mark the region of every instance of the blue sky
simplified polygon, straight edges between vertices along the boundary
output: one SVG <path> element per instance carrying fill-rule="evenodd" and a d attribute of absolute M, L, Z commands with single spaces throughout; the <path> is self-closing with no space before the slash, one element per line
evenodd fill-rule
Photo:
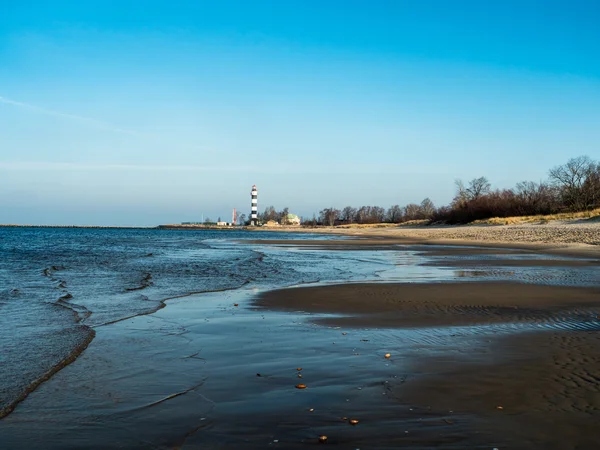
<path fill-rule="evenodd" d="M 487 176 L 495 187 L 509 187 L 521 180 L 543 180 L 551 167 L 581 154 L 600 160 L 600 3 L 596 1 L 252 1 L 27 1 L 0 1 L 0 223 L 146 225 L 230 216 L 232 207 L 248 214 L 251 184 L 259 186 L 259 209 L 272 205 L 309 216 L 323 207 L 370 204 L 387 207 L 431 198 L 438 206 L 451 201 L 455 180 Z"/>

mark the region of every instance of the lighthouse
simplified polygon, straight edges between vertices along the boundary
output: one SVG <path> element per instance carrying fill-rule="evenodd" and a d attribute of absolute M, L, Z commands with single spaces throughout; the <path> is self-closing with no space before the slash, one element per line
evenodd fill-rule
<path fill-rule="evenodd" d="M 257 196 L 257 189 L 256 185 L 252 185 L 251 198 L 251 210 L 250 225 L 252 226 L 256 226 L 258 222 Z"/>

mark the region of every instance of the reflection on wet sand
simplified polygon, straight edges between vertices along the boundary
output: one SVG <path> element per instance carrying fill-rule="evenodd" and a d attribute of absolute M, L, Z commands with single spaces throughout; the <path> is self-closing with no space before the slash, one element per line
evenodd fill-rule
<path fill-rule="evenodd" d="M 516 272 L 497 270 L 455 270 L 454 273 L 457 278 L 477 278 L 481 277 L 486 278 L 493 278 L 498 277 L 507 278 L 514 275 Z"/>
<path fill-rule="evenodd" d="M 597 268 L 552 267 L 551 283 L 516 284 L 514 279 L 536 279 L 548 267 L 525 267 L 515 271 L 464 268 L 465 273 L 479 272 L 475 281 L 457 282 L 456 268 L 422 266 L 437 257 L 420 255 L 421 249 L 400 248 L 384 252 L 362 249 L 361 262 L 348 262 L 378 268 L 365 283 L 326 284 L 273 291 L 247 288 L 172 300 L 167 307 L 154 313 L 105 326 L 81 358 L 39 388 L 0 424 L 0 437 L 11 447 L 58 448 L 299 448 L 321 443 L 348 448 L 594 448 L 600 444 L 595 413 L 600 407 L 600 337 L 600 295 Z M 297 247 L 265 249 L 265 254 L 289 257 Z M 344 258 L 355 251 L 349 248 L 330 257 Z M 326 246 L 301 250 L 329 254 Z M 573 279 L 586 282 L 574 287 Z"/>

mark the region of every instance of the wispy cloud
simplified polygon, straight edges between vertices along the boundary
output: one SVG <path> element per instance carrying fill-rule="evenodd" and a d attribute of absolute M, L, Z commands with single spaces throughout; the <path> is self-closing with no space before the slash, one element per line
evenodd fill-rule
<path fill-rule="evenodd" d="M 414 177 L 422 175 L 443 174 L 445 173 L 433 167 L 411 166 L 404 164 L 400 165 L 387 162 L 368 164 L 336 163 L 328 164 L 312 163 L 300 164 L 296 162 L 258 163 L 250 165 L 238 164 L 222 164 L 212 165 L 190 164 L 132 164 L 76 162 L 24 161 L 0 161 L 0 171 L 7 170 L 14 171 L 85 172 L 160 172 L 164 173 L 171 172 L 190 173 L 194 172 L 241 173 L 282 174 L 291 173 L 314 174 L 371 174 L 392 173 L 397 176 L 401 175 Z"/>
<path fill-rule="evenodd" d="M 278 172 L 289 169 L 287 165 L 236 166 L 234 165 L 193 165 L 127 164 L 85 163 L 63 162 L 29 161 L 0 161 L 0 170 L 43 171 L 146 171 L 169 172 L 246 172 L 250 173 L 263 172 Z"/>
<path fill-rule="evenodd" d="M 62 112 L 45 108 L 38 106 L 10 99 L 5 97 L 0 96 L 0 103 L 9 105 L 43 114 L 59 117 L 79 122 L 98 129 L 124 134 L 143 137 L 143 134 L 105 122 L 91 118 L 81 116 Z"/>

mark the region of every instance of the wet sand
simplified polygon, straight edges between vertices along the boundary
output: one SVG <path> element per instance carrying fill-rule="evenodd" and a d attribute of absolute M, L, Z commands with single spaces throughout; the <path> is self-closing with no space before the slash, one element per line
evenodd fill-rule
<path fill-rule="evenodd" d="M 443 232 L 436 234 L 436 230 L 423 227 L 417 229 L 393 229 L 383 230 L 373 229 L 364 231 L 342 230 L 334 228 L 311 232 L 316 233 L 322 233 L 345 237 L 345 239 L 327 240 L 311 240 L 307 239 L 299 240 L 278 240 L 270 239 L 239 242 L 280 246 L 284 247 L 315 248 L 334 250 L 392 250 L 398 247 L 403 247 L 407 249 L 420 249 L 432 256 L 450 255 L 501 254 L 511 254 L 520 253 L 553 255 L 559 257 L 583 258 L 593 260 L 600 260 L 600 245 L 572 242 L 561 243 L 522 241 L 509 242 L 497 240 L 480 240 L 459 234 L 456 238 L 448 239 Z M 600 239 L 600 228 L 593 233 Z M 493 238 L 494 233 L 490 232 Z M 304 232 L 310 233 L 310 230 Z"/>
<path fill-rule="evenodd" d="M 466 268 L 481 267 L 593 267 L 600 266 L 600 261 L 595 260 L 567 259 L 445 259 L 424 263 L 423 266 L 456 267 Z"/>
<path fill-rule="evenodd" d="M 479 342 L 463 349 L 468 355 L 453 351 L 416 358 L 406 379 L 389 382 L 390 395 L 401 404 L 412 405 L 413 411 L 425 411 L 445 424 L 445 430 L 431 429 L 431 442 L 423 435 L 415 436 L 412 443 L 418 449 L 436 445 L 436 438 L 452 437 L 452 429 L 461 436 L 459 448 L 479 435 L 508 448 L 583 449 L 600 448 L 600 432 L 597 428 L 600 412 L 600 289 L 531 285 L 501 282 L 397 284 L 352 284 L 279 290 L 262 293 L 254 302 L 257 308 L 327 314 L 327 318 L 316 318 L 314 322 L 352 329 L 372 328 L 453 327 L 455 336 L 460 336 L 464 326 L 496 326 L 499 333 L 503 326 L 531 328 L 528 332 Z M 463 329 L 466 334 L 472 333 L 468 327 Z"/>
<path fill-rule="evenodd" d="M 579 322 L 587 316 L 591 323 L 600 325 L 600 288 L 589 288 L 554 286 L 501 282 L 473 282 L 465 283 L 453 282 L 449 283 L 393 283 L 362 283 L 274 290 L 262 294 L 256 301 L 256 307 L 279 310 L 338 315 L 319 321 L 336 325 L 363 327 L 414 327 L 455 326 L 510 322 L 543 323 L 557 317 L 564 321 L 570 318 Z"/>

